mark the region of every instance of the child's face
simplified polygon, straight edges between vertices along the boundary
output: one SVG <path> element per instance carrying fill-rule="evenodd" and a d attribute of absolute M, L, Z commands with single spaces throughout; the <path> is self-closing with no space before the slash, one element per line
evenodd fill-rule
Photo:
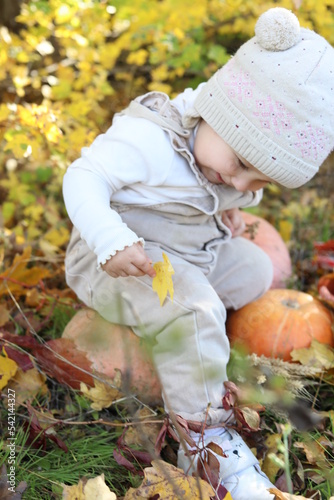
<path fill-rule="evenodd" d="M 194 144 L 194 156 L 198 167 L 206 178 L 212 183 L 217 184 L 225 184 L 234 188 L 238 191 L 243 192 L 248 190 L 252 191 L 256 191 L 262 188 L 272 180 L 259 171 L 240 156 L 202 119 L 199 125 Z"/>

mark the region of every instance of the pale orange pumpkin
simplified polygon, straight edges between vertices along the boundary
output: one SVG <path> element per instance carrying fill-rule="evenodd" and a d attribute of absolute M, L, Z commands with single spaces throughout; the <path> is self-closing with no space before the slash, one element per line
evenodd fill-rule
<path fill-rule="evenodd" d="M 270 290 L 257 300 L 236 311 L 229 313 L 227 324 L 227 332 L 232 345 L 241 345 L 249 352 L 268 357 L 280 358 L 286 361 L 292 360 L 290 354 L 293 349 L 308 347 L 314 339 L 325 344 L 334 346 L 332 327 L 333 317 L 330 311 L 318 300 L 309 294 L 295 290 L 283 289 Z"/>
<path fill-rule="evenodd" d="M 135 395 L 146 404 L 162 404 L 160 383 L 153 364 L 144 348 L 143 342 L 131 329 L 110 323 L 101 317 L 98 313 L 91 309 L 83 309 L 76 314 L 67 325 L 61 337 L 72 339 L 79 350 L 85 353 L 94 370 L 108 377 L 115 378 L 116 370 L 120 370 L 122 382 L 126 384 L 125 391 L 129 394 Z"/>
<path fill-rule="evenodd" d="M 273 264 L 274 272 L 273 280 L 271 288 L 285 288 L 288 279 L 292 273 L 292 268 L 290 255 L 287 247 L 280 234 L 269 222 L 262 218 L 246 212 L 242 212 L 242 216 L 247 226 L 248 225 L 254 225 L 254 233 L 245 232 L 242 236 L 252 241 L 264 251 L 270 258 Z"/>

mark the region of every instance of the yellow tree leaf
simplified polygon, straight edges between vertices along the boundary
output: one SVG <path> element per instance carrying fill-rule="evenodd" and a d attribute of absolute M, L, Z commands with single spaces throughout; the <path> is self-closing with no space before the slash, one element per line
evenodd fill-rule
<path fill-rule="evenodd" d="M 187 476 L 183 470 L 179 469 L 172 465 L 161 460 L 152 460 L 152 467 L 146 468 L 144 472 L 145 477 L 140 487 L 136 489 L 130 487 L 123 500 L 130 500 L 147 499 L 155 497 L 165 500 L 177 500 L 181 498 L 185 500 L 192 500 L 198 498 L 202 498 L 202 500 L 210 500 L 214 495 L 214 491 L 208 483 L 200 479 L 191 476 Z M 228 499 L 228 495 L 224 498 Z M 199 491 L 200 487 L 201 493 Z"/>
<path fill-rule="evenodd" d="M 29 268 L 27 266 L 30 260 L 31 252 L 31 247 L 26 247 L 21 255 L 16 255 L 11 266 L 2 273 L 0 275 L 0 296 L 8 294 L 8 287 L 14 295 L 18 296 L 26 293 L 26 289 L 25 285 L 33 286 L 38 285 L 39 281 L 50 275 L 49 271 L 47 269 L 36 266 Z"/>
<path fill-rule="evenodd" d="M 167 296 L 168 291 L 172 301 L 173 299 L 174 291 L 172 277 L 174 270 L 166 254 L 163 252 L 163 262 L 158 262 L 153 265 L 157 275 L 153 278 L 152 285 L 153 290 L 158 294 L 161 306 L 162 306 Z"/>
<path fill-rule="evenodd" d="M 110 379 L 110 384 L 97 380 L 95 380 L 95 387 L 90 388 L 83 382 L 80 383 L 80 389 L 83 394 L 92 401 L 91 407 L 96 410 L 100 411 L 104 408 L 108 408 L 115 401 L 123 396 L 120 390 L 121 382 L 121 374 L 117 370 L 114 379 Z"/>
<path fill-rule="evenodd" d="M 70 235 L 69 231 L 68 229 L 64 227 L 59 227 L 61 228 L 55 228 L 51 229 L 45 234 L 43 239 L 50 243 L 51 244 L 57 247 L 61 247 L 64 244 L 68 242 Z"/>
<path fill-rule="evenodd" d="M 148 55 L 148 54 L 147 50 L 143 49 L 140 49 L 140 50 L 133 52 L 131 52 L 127 58 L 127 63 L 130 64 L 135 64 L 138 66 L 142 66 L 146 62 Z"/>
<path fill-rule="evenodd" d="M 11 112 L 7 105 L 8 104 L 1 104 L 0 107 L 0 122 L 5 121 L 6 121 L 8 117 L 9 117 Z"/>
<path fill-rule="evenodd" d="M 2 390 L 7 384 L 12 377 L 16 374 L 18 367 L 18 366 L 15 361 L 11 360 L 13 359 L 8 358 L 8 357 L 4 347 L 1 354 L 3 354 L 0 358 L 0 390 Z"/>
<path fill-rule="evenodd" d="M 61 136 L 62 136 L 62 132 L 61 131 L 57 126 L 57 125 L 53 123 L 50 123 L 46 125 L 44 132 L 45 136 L 48 141 L 56 144 Z"/>

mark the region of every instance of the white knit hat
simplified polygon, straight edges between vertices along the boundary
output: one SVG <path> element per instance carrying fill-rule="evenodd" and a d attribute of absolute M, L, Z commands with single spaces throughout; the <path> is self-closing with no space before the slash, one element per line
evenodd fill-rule
<path fill-rule="evenodd" d="M 234 150 L 260 171 L 281 185 L 291 188 L 299 187 L 311 179 L 334 147 L 334 49 L 325 39 L 314 32 L 300 27 L 298 20 L 293 13 L 283 8 L 273 8 L 261 15 L 255 27 L 255 37 L 242 45 L 233 58 L 210 79 L 202 88 L 191 109 L 183 117 L 184 127 L 193 127 L 201 116 Z"/>

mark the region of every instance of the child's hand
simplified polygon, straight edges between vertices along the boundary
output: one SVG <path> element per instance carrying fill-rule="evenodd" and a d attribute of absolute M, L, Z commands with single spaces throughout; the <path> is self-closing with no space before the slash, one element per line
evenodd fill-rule
<path fill-rule="evenodd" d="M 106 262 L 102 267 L 103 270 L 107 272 L 110 276 L 115 278 L 133 276 L 142 276 L 146 274 L 153 278 L 156 274 L 151 261 L 146 254 L 141 243 L 136 243 L 131 246 L 119 251 Z"/>
<path fill-rule="evenodd" d="M 232 234 L 232 237 L 240 236 L 245 230 L 246 229 L 246 225 L 242 217 L 240 210 L 238 208 L 234 208 L 224 211 L 222 214 L 221 221 L 231 230 Z"/>

